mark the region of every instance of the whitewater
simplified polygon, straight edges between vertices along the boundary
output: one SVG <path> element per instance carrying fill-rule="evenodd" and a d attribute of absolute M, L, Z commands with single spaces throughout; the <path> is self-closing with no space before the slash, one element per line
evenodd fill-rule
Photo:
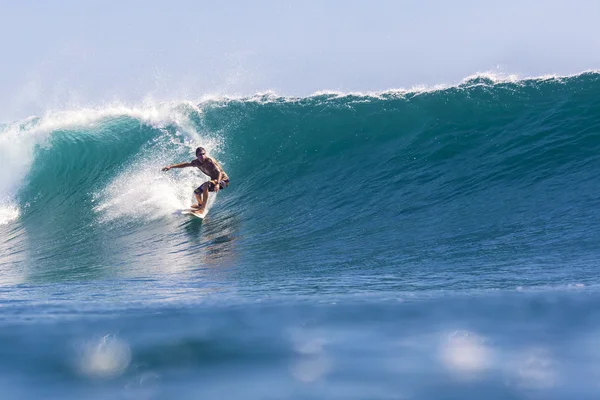
<path fill-rule="evenodd" d="M 220 97 L 129 106 L 119 104 L 50 112 L 0 126 L 0 387 L 8 398 L 161 398 L 504 399 L 595 399 L 600 393 L 599 251 L 600 211 L 600 73 L 591 71 L 575 75 L 526 78 L 475 75 L 456 85 L 365 93 L 319 92 L 307 97 L 285 97 L 270 92 L 247 97 Z M 193 168 L 161 172 L 163 165 L 193 160 L 195 147 L 202 146 L 221 163 L 232 183 L 210 200 L 210 211 L 204 222 L 178 213 L 192 204 L 193 190 L 208 178 Z"/>

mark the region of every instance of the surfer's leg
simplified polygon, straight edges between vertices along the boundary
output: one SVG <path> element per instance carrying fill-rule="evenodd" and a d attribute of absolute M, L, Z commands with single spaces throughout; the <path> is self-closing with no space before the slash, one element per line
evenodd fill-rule
<path fill-rule="evenodd" d="M 203 187 L 201 202 L 201 205 L 199 200 L 200 207 L 198 208 L 203 212 L 207 203 L 208 198 L 208 194 L 209 190 L 208 188 L 209 184 L 207 182 L 200 187 Z"/>
<path fill-rule="evenodd" d="M 200 194 L 195 193 L 195 196 L 198 203 L 197 205 L 192 205 L 192 208 L 201 208 L 202 204 L 202 195 Z"/>
<path fill-rule="evenodd" d="M 192 208 L 204 209 L 203 195 L 205 190 L 206 184 L 201 185 L 201 186 L 194 190 L 194 194 L 196 199 L 198 203 L 197 205 L 192 205 Z"/>

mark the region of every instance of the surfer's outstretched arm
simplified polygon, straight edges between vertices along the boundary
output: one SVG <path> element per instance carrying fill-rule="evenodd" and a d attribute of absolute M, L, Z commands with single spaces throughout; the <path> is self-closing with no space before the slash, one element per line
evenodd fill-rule
<path fill-rule="evenodd" d="M 167 171 L 171 169 L 172 168 L 182 168 L 191 167 L 192 165 L 192 163 L 188 162 L 182 162 L 184 163 L 175 164 L 162 168 L 162 171 Z"/>

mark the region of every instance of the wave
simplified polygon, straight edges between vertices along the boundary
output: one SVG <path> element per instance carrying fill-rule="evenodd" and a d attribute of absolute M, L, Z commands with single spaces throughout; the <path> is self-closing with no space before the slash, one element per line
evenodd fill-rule
<path fill-rule="evenodd" d="M 578 248 L 583 255 L 595 251 L 591 235 L 600 220 L 595 211 L 600 198 L 596 171 L 600 164 L 600 73 L 592 71 L 574 76 L 519 79 L 486 75 L 471 76 L 456 86 L 364 93 L 317 93 L 306 98 L 282 97 L 270 92 L 243 98 L 209 98 L 197 104 L 186 101 L 133 107 L 116 106 L 53 113 L 5 125 L 0 130 L 0 155 L 4 163 L 0 180 L 0 225 L 22 224 L 30 232 L 42 226 L 52 234 L 81 235 L 82 241 L 95 239 L 102 229 L 146 229 L 151 222 L 161 235 L 168 235 L 174 227 L 156 228 L 178 210 L 192 203 L 191 191 L 206 179 L 190 169 L 161 173 L 161 165 L 193 159 L 193 149 L 200 144 L 221 161 L 233 184 L 218 197 L 213 214 L 215 224 L 243 226 L 244 245 L 255 257 L 274 252 L 291 261 L 293 255 L 330 265 L 363 265 L 374 268 L 386 263 L 418 262 L 437 266 L 446 256 L 472 263 L 493 252 L 498 266 L 529 254 L 539 260 L 560 259 L 569 249 Z M 347 246 L 355 246 L 357 252 L 348 255 Z M 83 235 L 81 225 L 90 228 Z"/>

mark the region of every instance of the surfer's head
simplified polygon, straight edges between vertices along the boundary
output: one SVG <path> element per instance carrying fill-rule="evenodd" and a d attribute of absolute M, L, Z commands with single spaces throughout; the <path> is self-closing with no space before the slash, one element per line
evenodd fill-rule
<path fill-rule="evenodd" d="M 206 154 L 206 150 L 202 147 L 198 147 L 196 150 L 196 156 L 199 160 L 203 160 L 203 159 Z"/>

